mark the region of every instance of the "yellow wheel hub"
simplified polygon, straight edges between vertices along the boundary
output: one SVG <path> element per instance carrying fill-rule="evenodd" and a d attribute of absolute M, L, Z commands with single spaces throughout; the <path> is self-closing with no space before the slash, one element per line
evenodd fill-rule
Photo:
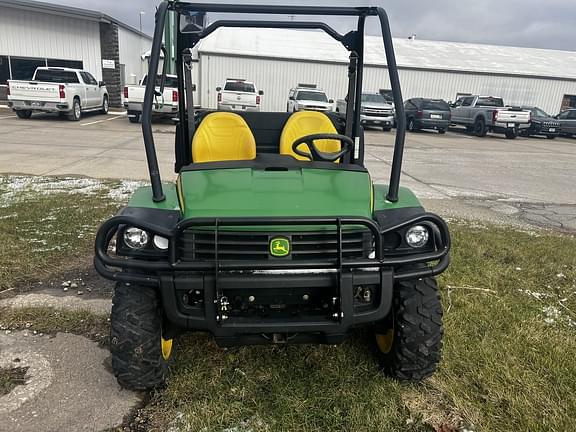
<path fill-rule="evenodd" d="M 162 337 L 161 338 L 161 343 L 162 355 L 164 360 L 168 360 L 170 358 L 172 349 L 173 341 L 173 339 L 169 339 L 167 340 Z"/>
<path fill-rule="evenodd" d="M 394 340 L 394 330 L 393 328 L 389 330 L 384 334 L 376 334 L 376 339 L 377 345 L 379 349 L 382 353 L 387 354 L 391 351 Z"/>

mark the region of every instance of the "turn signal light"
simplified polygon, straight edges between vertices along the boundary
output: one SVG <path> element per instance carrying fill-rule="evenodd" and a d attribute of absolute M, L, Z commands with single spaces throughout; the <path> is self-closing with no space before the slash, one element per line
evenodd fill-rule
<path fill-rule="evenodd" d="M 63 99 L 66 97 L 65 94 L 65 86 L 61 84 L 59 86 L 59 96 L 62 100 Z"/>
<path fill-rule="evenodd" d="M 259 95 L 257 95 L 256 98 L 256 104 L 259 105 L 261 101 L 261 99 Z"/>
<path fill-rule="evenodd" d="M 217 98 L 218 102 L 221 102 L 222 100 L 222 94 L 220 93 L 218 93 L 218 97 Z"/>
<path fill-rule="evenodd" d="M 128 99 L 128 87 L 124 87 L 123 94 L 125 99 Z"/>
<path fill-rule="evenodd" d="M 177 90 L 173 90 L 172 93 L 172 101 L 174 102 L 178 102 L 178 92 Z"/>

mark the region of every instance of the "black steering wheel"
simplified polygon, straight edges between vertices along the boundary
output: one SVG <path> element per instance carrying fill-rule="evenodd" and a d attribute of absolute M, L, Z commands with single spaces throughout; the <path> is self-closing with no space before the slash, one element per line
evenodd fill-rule
<path fill-rule="evenodd" d="M 298 155 L 309 159 L 312 161 L 334 162 L 351 152 L 354 146 L 354 141 L 348 136 L 337 134 L 313 134 L 302 137 L 296 140 L 292 145 L 292 150 Z M 337 140 L 341 142 L 342 148 L 339 152 L 329 153 L 319 151 L 313 141 L 321 139 L 326 139 Z M 309 150 L 309 154 L 297 148 L 302 144 L 306 144 Z"/>

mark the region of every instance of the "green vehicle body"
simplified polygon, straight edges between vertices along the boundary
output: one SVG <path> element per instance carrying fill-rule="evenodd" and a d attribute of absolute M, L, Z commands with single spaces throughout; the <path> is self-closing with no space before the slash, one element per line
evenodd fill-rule
<path fill-rule="evenodd" d="M 426 212 L 412 190 L 399 186 L 406 125 L 390 30 L 384 10 L 374 7 L 331 8 L 195 4 L 176 1 L 159 4 L 148 73 L 157 72 L 162 50 L 162 32 L 168 11 L 174 11 L 177 24 L 185 17 L 186 26 L 176 25 L 176 60 L 180 107 L 175 136 L 175 182 L 161 182 L 150 120 L 156 83 L 148 81 L 141 124 L 152 186 L 136 189 L 127 206 L 101 226 L 95 238 L 95 269 L 104 277 L 117 282 L 111 317 L 112 366 L 121 386 L 145 390 L 163 384 L 172 350 L 172 339 L 187 331 L 209 332 L 219 346 L 301 343 L 341 344 L 355 327 L 369 326 L 374 333 L 385 372 L 401 380 L 419 381 L 433 373 L 440 359 L 442 332 L 442 310 L 435 277 L 449 266 L 450 238 L 447 225 L 439 216 Z M 212 113 L 194 113 L 191 48 L 221 26 L 321 29 L 350 51 L 346 116 L 318 114 L 316 127 L 303 127 L 299 135 L 290 128 L 291 116 L 304 113 L 248 112 L 211 116 L 243 124 L 241 133 L 252 138 L 249 157 L 236 157 L 240 148 L 230 133 L 224 141 L 214 137 L 205 160 L 193 156 L 198 135 L 208 143 L 210 132 L 197 133 L 207 120 L 206 130 L 218 129 L 207 119 Z M 364 21 L 369 15 L 380 19 L 398 125 L 388 185 L 374 184 L 364 164 L 364 135 L 360 120 L 362 82 Z M 187 23 L 197 13 L 283 14 L 356 16 L 358 28 L 342 36 L 324 23 L 304 21 L 216 21 L 204 28 Z M 230 156 L 212 159 L 212 150 L 231 147 Z M 328 140 L 340 142 L 335 151 L 317 147 Z"/>
<path fill-rule="evenodd" d="M 143 187 L 136 190 L 128 203 L 128 207 L 179 210 L 183 219 L 203 217 L 299 217 L 318 216 L 335 217 L 344 216 L 373 217 L 373 211 L 422 207 L 419 201 L 410 189 L 401 186 L 398 201 L 390 202 L 386 200 L 388 189 L 387 185 L 373 184 L 368 173 L 348 171 L 309 169 L 289 171 L 261 171 L 244 168 L 230 169 L 184 172 L 175 183 L 164 183 L 166 201 L 156 202 L 152 199 L 151 187 Z M 252 227 L 269 231 L 270 227 Z M 277 227 L 288 230 L 293 227 Z"/>

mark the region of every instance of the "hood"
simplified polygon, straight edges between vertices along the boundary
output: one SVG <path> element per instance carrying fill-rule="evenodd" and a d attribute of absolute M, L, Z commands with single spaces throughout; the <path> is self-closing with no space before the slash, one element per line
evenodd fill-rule
<path fill-rule="evenodd" d="M 547 122 L 560 124 L 559 120 L 553 117 L 547 116 L 532 116 L 532 121 L 535 122 Z"/>
<path fill-rule="evenodd" d="M 349 171 L 329 169 L 291 169 L 287 171 L 269 171 L 247 168 L 221 169 L 186 171 L 180 174 L 178 185 L 184 218 L 203 217 L 270 217 L 315 216 L 354 216 L 371 217 L 371 182 L 367 172 Z"/>
<path fill-rule="evenodd" d="M 367 109 L 386 110 L 393 110 L 394 108 L 392 105 L 384 103 L 366 102 L 365 102 L 361 104 L 361 105 L 363 109 Z"/>

